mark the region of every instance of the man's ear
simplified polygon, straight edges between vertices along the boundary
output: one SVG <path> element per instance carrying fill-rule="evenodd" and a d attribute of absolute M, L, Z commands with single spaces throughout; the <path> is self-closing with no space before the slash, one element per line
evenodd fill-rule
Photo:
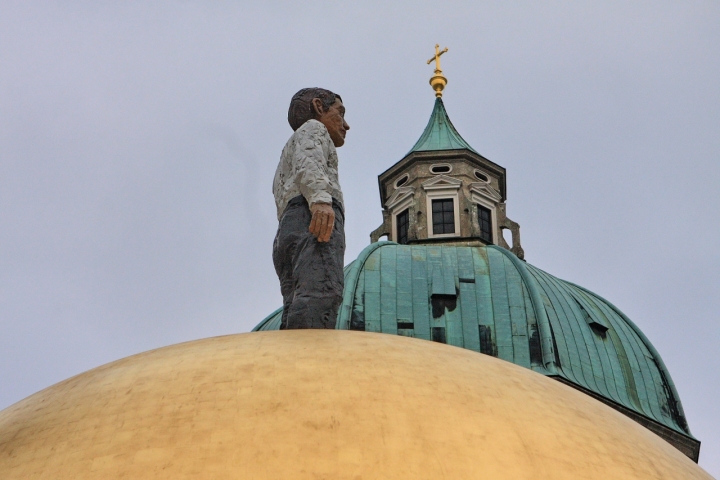
<path fill-rule="evenodd" d="M 322 101 L 318 98 L 314 98 L 311 103 L 312 103 L 313 109 L 317 118 L 319 118 L 326 112 L 323 108 Z"/>

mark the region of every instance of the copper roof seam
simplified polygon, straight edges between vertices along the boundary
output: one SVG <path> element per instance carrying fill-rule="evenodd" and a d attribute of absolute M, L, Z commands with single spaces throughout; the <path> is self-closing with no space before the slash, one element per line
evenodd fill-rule
<path fill-rule="evenodd" d="M 545 367 L 551 375 L 558 375 L 553 347 L 552 336 L 548 317 L 538 289 L 536 281 L 531 275 L 525 263 L 518 258 L 511 252 L 501 247 L 493 245 L 488 245 L 487 248 L 491 248 L 499 251 L 511 261 L 520 274 L 522 280 L 528 290 L 533 307 L 537 316 L 538 329 L 540 333 L 543 363 Z"/>
<path fill-rule="evenodd" d="M 596 297 L 607 305 L 624 320 L 627 324 L 638 336 L 652 354 L 661 374 L 668 385 L 671 391 L 679 415 L 682 422 L 679 426 L 690 436 L 693 438 L 688 425 L 684 412 L 681 401 L 673 381 L 668 370 L 658 352 L 649 340 L 633 321 L 629 318 L 613 304 L 601 296 L 581 286 L 575 284 L 571 282 L 566 282 L 589 294 Z"/>
<path fill-rule="evenodd" d="M 602 361 L 597 350 L 593 343 L 597 357 L 597 363 L 593 358 L 593 352 L 588 341 L 588 335 L 593 335 L 589 331 L 580 311 L 576 311 L 578 303 L 572 294 L 568 292 L 563 282 L 555 277 L 545 272 L 542 272 L 547 281 L 562 297 L 562 299 L 570 310 L 570 315 L 565 314 L 569 319 L 577 319 L 577 313 L 580 313 L 583 320 L 579 325 L 581 338 L 575 341 L 582 345 L 587 353 L 592 377 L 592 382 L 596 387 L 595 391 L 600 393 L 607 397 L 611 397 L 604 379 L 606 378 L 604 369 L 602 367 Z M 602 382 L 598 382 L 595 370 L 598 368 L 598 363 L 601 373 Z M 561 308 L 565 308 L 561 302 Z"/>
<path fill-rule="evenodd" d="M 379 241 L 371 244 L 361 251 L 357 259 L 349 266 L 350 268 L 345 276 L 345 284 L 343 294 L 343 300 L 339 311 L 335 329 L 346 330 L 351 316 L 353 303 L 359 275 L 365 263 L 371 254 L 381 247 L 388 245 L 398 245 L 397 243 L 389 241 Z"/>
<path fill-rule="evenodd" d="M 621 393 L 618 390 L 618 380 L 612 367 L 612 362 L 610 358 L 610 354 L 607 347 L 603 350 L 605 357 L 606 355 L 609 370 L 606 377 L 613 379 L 611 382 L 606 382 L 610 397 L 619 404 L 624 404 Z M 585 295 L 583 292 L 572 291 L 569 285 L 564 284 L 564 286 L 575 300 L 587 313 L 592 318 L 600 314 L 606 323 L 611 322 L 606 317 L 602 310 L 597 307 L 593 309 L 590 301 L 580 296 Z M 613 345 L 612 342 L 608 345 Z"/>

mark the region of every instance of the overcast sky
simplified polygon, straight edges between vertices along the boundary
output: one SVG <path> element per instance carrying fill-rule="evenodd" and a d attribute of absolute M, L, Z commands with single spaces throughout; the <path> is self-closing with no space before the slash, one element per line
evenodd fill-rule
<path fill-rule="evenodd" d="M 429 2 L 250 2 L 40 2 L 2 0 L 0 12 L 0 409 L 69 376 L 131 354 L 192 339 L 247 331 L 282 303 L 271 259 L 271 245 L 277 224 L 270 183 L 282 148 L 291 132 L 285 117 L 290 97 L 301 87 L 322 86 L 342 94 L 351 128 L 339 156 L 347 214 L 347 263 L 369 243 L 369 233 L 382 222 L 376 176 L 404 156 L 419 137 L 431 113 L 434 98 L 429 83 L 434 43 L 450 49 L 441 59 L 449 81 L 444 98 L 450 117 L 462 136 L 481 154 L 508 169 L 508 216 L 520 224 L 527 261 L 559 277 L 583 285 L 613 302 L 638 324 L 660 352 L 678 388 L 693 434 L 702 441 L 700 465 L 720 477 L 720 280 L 720 165 L 720 3 L 715 1 Z"/>

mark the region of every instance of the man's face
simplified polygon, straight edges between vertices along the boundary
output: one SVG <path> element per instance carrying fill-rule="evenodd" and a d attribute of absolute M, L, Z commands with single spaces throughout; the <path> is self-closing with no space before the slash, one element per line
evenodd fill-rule
<path fill-rule="evenodd" d="M 335 147 L 341 147 L 345 142 L 346 131 L 350 128 L 344 118 L 345 111 L 345 107 L 340 99 L 336 99 L 335 103 L 326 111 L 322 112 L 321 103 L 319 99 L 314 99 L 313 103 L 316 107 L 316 112 L 318 111 L 317 107 L 320 107 L 320 112 L 318 120 L 325 125 L 327 129 Z"/>

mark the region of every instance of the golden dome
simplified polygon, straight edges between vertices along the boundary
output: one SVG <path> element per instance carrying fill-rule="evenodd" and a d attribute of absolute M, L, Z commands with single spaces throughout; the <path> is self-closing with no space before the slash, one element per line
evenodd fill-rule
<path fill-rule="evenodd" d="M 383 334 L 327 330 L 302 330 L 253 333 L 206 339 L 167 347 L 119 360 L 58 383 L 0 412 L 0 477 L 4 479 L 26 478 L 160 478 L 327 479 L 550 478 L 587 479 L 710 478 L 703 470 L 668 443 L 611 408 L 565 385 L 513 364 L 467 350 L 431 342 Z"/>

